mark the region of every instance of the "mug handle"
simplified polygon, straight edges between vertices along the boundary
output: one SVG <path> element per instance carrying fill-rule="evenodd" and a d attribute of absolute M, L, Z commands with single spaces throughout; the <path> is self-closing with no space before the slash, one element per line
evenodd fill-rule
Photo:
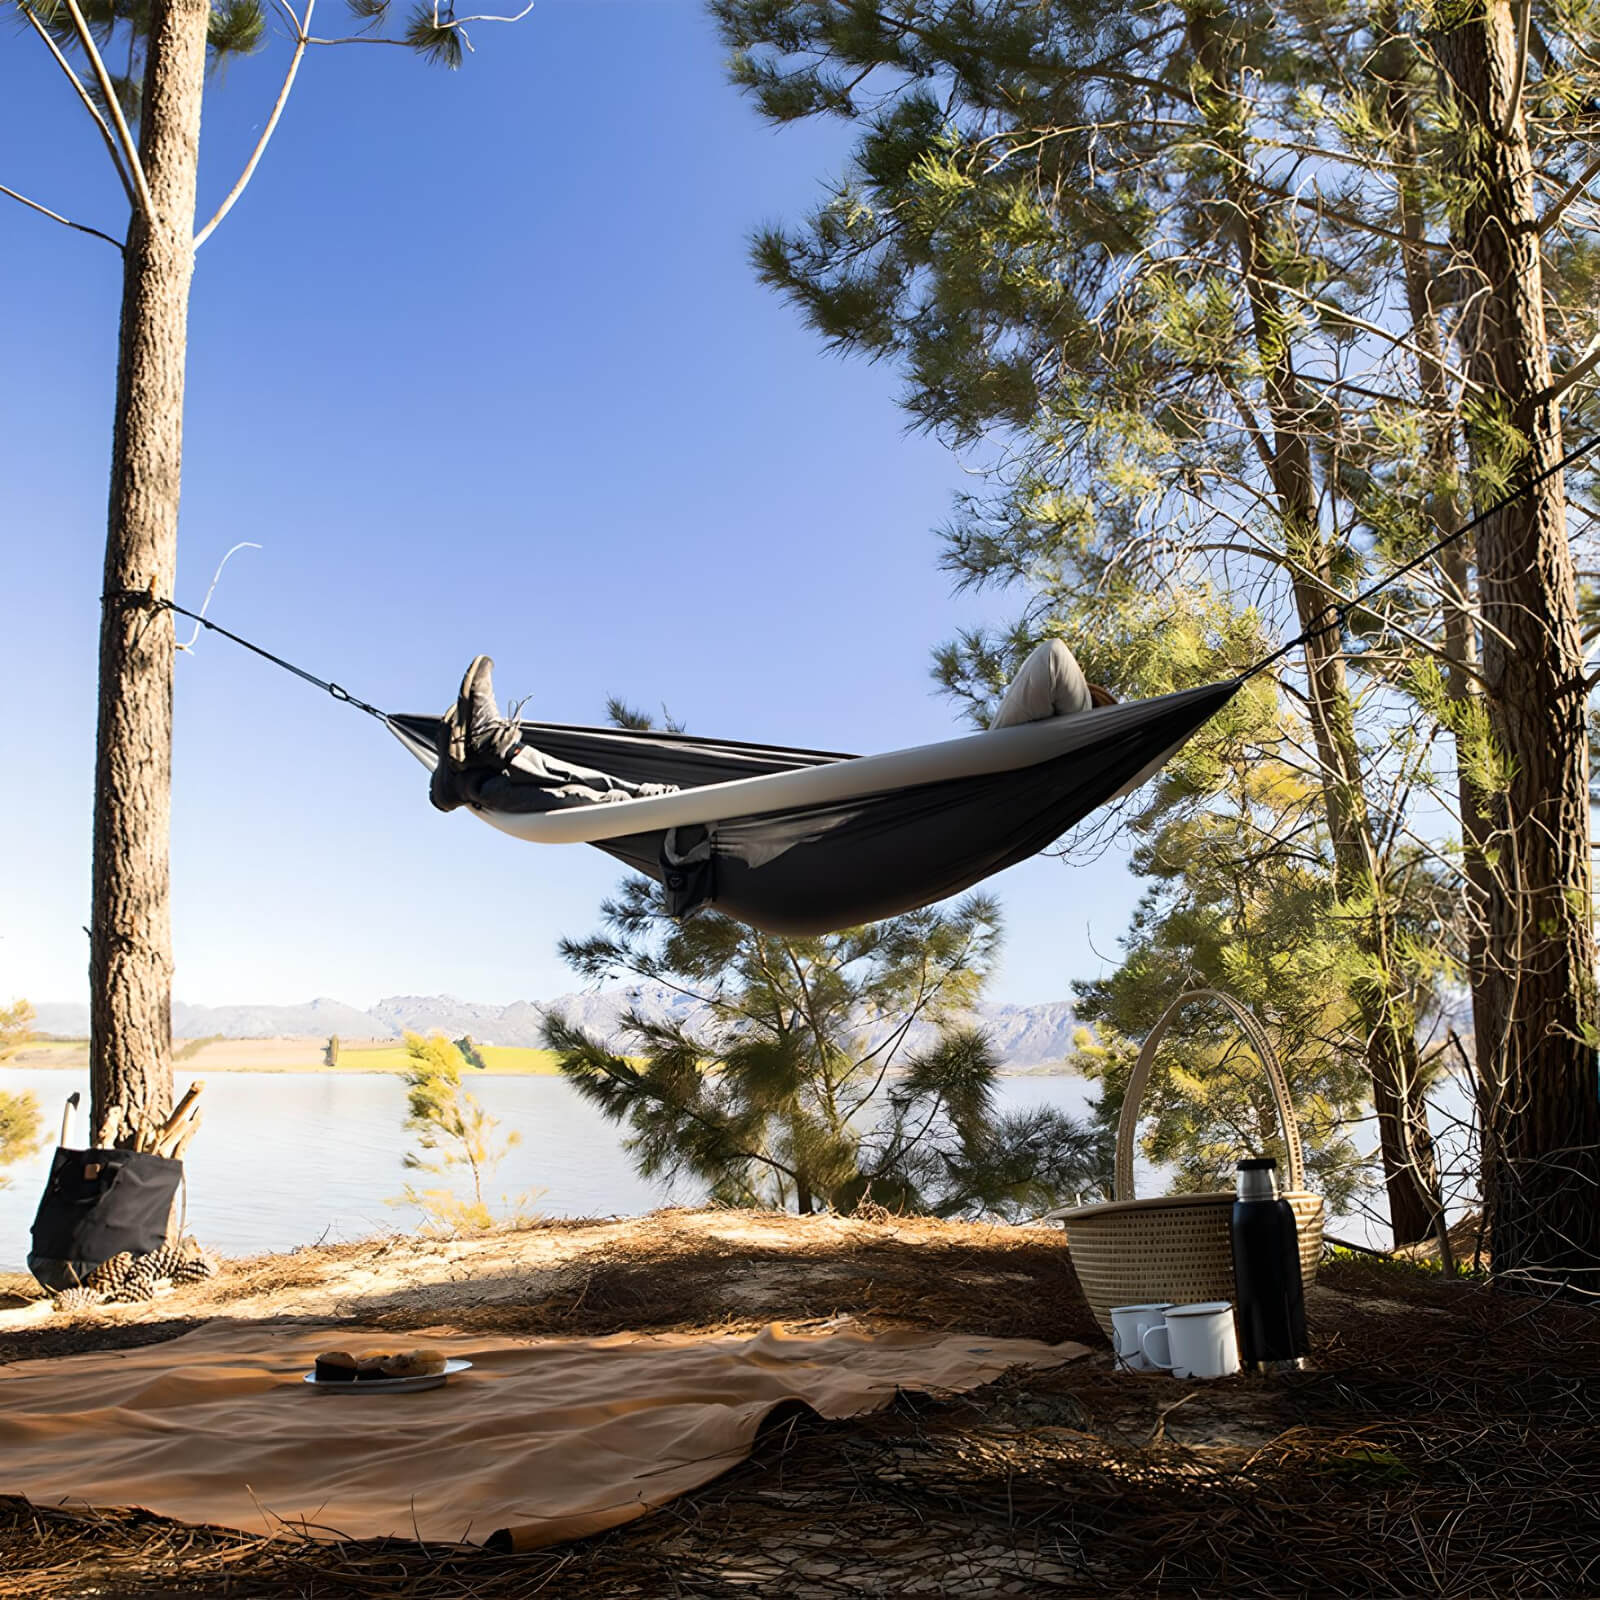
<path fill-rule="evenodd" d="M 1170 1357 L 1170 1347 L 1169 1330 L 1164 1322 L 1148 1328 L 1141 1340 L 1141 1349 L 1144 1356 L 1154 1366 L 1164 1371 L 1172 1371 L 1174 1364 L 1170 1359 L 1164 1361 L 1151 1353 L 1150 1344 L 1152 1337 L 1159 1335 L 1167 1344 L 1167 1353 Z"/>

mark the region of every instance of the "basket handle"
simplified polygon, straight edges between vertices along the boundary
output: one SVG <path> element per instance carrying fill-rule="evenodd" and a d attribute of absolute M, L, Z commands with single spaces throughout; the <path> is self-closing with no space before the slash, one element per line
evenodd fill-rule
<path fill-rule="evenodd" d="M 1184 991 L 1167 1007 L 1147 1035 L 1127 1086 L 1118 1126 L 1113 1197 L 1119 1201 L 1135 1199 L 1134 1144 L 1140 1105 L 1160 1043 L 1180 1010 L 1193 1001 L 1204 999 L 1219 1001 L 1229 1011 L 1256 1052 L 1270 1083 L 1286 1146 L 1290 1192 L 1301 1192 L 1305 1186 L 1304 1158 L 1298 1122 L 1290 1099 L 1287 1082 L 1275 1050 L 1257 1017 L 1236 998 L 1218 989 L 1202 988 Z"/>

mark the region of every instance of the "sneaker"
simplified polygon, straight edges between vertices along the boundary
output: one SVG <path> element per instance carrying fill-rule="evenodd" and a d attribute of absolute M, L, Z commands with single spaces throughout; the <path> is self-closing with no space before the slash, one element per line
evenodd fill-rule
<path fill-rule="evenodd" d="M 462 681 L 455 710 L 456 732 L 462 746 L 462 764 L 501 763 L 520 741 L 516 726 L 502 717 L 495 700 L 492 680 L 493 662 L 487 655 L 478 655 L 470 664 Z"/>

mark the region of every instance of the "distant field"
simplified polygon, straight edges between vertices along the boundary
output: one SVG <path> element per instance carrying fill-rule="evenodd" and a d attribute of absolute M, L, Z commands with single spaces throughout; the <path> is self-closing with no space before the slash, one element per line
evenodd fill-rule
<path fill-rule="evenodd" d="M 479 1045 L 478 1049 L 485 1062 L 487 1073 L 499 1075 L 552 1075 L 558 1072 L 554 1052 L 530 1047 L 508 1047 Z M 386 1042 L 354 1046 L 341 1046 L 338 1070 L 380 1071 L 397 1072 L 405 1070 L 407 1058 L 404 1046 Z"/>
<path fill-rule="evenodd" d="M 178 1041 L 175 1058 L 178 1074 L 212 1072 L 280 1072 L 337 1071 L 343 1073 L 397 1073 L 405 1070 L 406 1054 L 404 1046 L 389 1040 L 342 1041 L 337 1069 L 323 1066 L 324 1039 L 273 1039 L 253 1040 Z M 558 1071 L 553 1053 L 530 1047 L 479 1046 L 489 1073 L 497 1075 L 553 1075 Z M 87 1041 L 37 1041 L 8 1058 L 7 1064 L 22 1067 L 86 1070 L 88 1063 Z"/>

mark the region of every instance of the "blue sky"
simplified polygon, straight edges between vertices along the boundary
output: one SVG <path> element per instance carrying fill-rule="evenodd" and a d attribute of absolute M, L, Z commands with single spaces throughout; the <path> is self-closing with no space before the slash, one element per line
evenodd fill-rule
<path fill-rule="evenodd" d="M 215 618 L 393 710 L 439 710 L 474 652 L 493 654 L 501 691 L 548 720 L 598 721 L 607 693 L 670 709 L 698 732 L 867 751 L 925 742 L 959 730 L 928 674 L 931 648 L 960 626 L 1005 614 L 1004 599 L 950 596 L 933 535 L 969 465 L 905 426 L 893 370 L 831 356 L 749 269 L 745 243 L 757 224 L 800 216 L 844 159 L 844 129 L 769 129 L 724 79 L 719 42 L 696 4 L 544 0 L 522 24 L 474 30 L 477 53 L 453 76 L 393 49 L 314 50 L 254 184 L 200 253 L 192 308 L 179 601 L 196 606 L 223 551 L 244 539 L 211 609 Z M 589 931 L 618 868 L 598 851 L 525 846 L 427 804 L 425 775 L 379 727 L 214 637 L 179 660 L 174 811 L 175 994 L 195 1004 L 447 992 L 499 1003 L 573 988 L 555 941 Z M 81 999 L 86 958 L 96 629 L 119 286 L 115 252 L 0 199 L 0 671 L 10 721 L 0 784 L 0 998 Z M 1086 869 L 1035 859 L 995 879 L 1010 928 L 996 999 L 1057 1000 L 1114 954 L 1138 889 L 1115 854 Z M 120 191 L 93 130 L 36 40 L 8 30 L 0 43 L 0 181 L 74 218 L 120 234 Z M 272 101 L 288 47 L 280 36 L 208 91 L 202 139 L 201 215 L 226 192 Z"/>

